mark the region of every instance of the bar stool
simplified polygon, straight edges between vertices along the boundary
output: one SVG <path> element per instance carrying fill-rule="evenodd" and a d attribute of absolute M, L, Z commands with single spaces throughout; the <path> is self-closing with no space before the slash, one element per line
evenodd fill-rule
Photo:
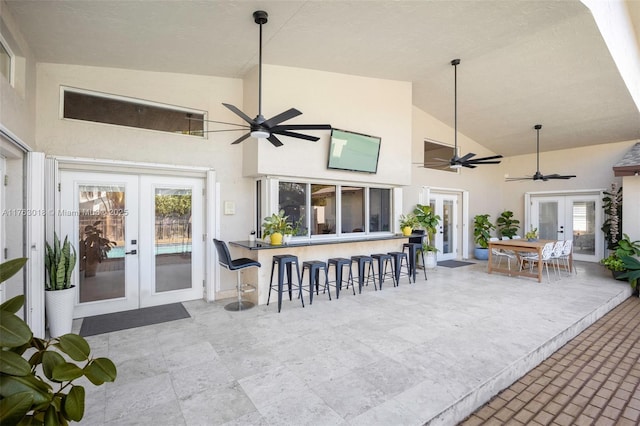
<path fill-rule="evenodd" d="M 403 243 L 403 252 L 408 249 L 409 267 L 412 274 L 414 283 L 416 282 L 416 274 L 417 264 L 416 259 L 418 252 L 420 253 L 422 260 L 424 275 L 426 281 L 427 279 L 426 268 L 426 264 L 424 254 L 423 243 L 425 230 L 414 230 L 413 233 L 421 236 L 410 237 L 408 243 Z"/>
<path fill-rule="evenodd" d="M 233 302 L 226 305 L 224 308 L 229 311 L 238 311 L 247 310 L 255 305 L 251 302 L 242 300 L 242 294 L 255 291 L 255 288 L 248 285 L 242 286 L 241 275 L 242 269 L 250 267 L 261 267 L 260 263 L 252 259 L 246 258 L 241 258 L 232 260 L 227 245 L 222 241 L 214 239 L 214 244 L 217 251 L 219 264 L 229 270 L 237 272 L 237 302 Z"/>
<path fill-rule="evenodd" d="M 333 265 L 335 269 L 335 281 L 329 281 L 329 284 L 334 283 L 336 291 L 336 298 L 339 298 L 339 293 L 342 288 L 343 278 L 343 268 L 348 265 L 348 273 L 346 281 L 348 290 L 350 282 L 355 296 L 355 287 L 353 284 L 353 278 L 351 264 L 352 266 L 352 260 L 345 258 L 330 258 L 328 261 L 328 271 Z"/>
<path fill-rule="evenodd" d="M 371 256 L 361 255 L 351 256 L 351 261 L 358 263 L 358 271 L 359 293 L 360 295 L 363 285 L 368 285 L 371 278 L 373 279 L 374 287 L 377 292 L 377 287 L 376 283 L 375 274 L 373 268 L 373 259 Z M 367 275 L 365 284 L 365 279 L 364 275 L 367 265 L 368 266 Z"/>
<path fill-rule="evenodd" d="M 292 265 L 295 263 L 298 288 L 303 309 L 304 307 L 304 303 L 302 295 L 300 270 L 299 269 L 298 257 L 290 254 L 284 254 L 282 255 L 277 255 L 273 256 L 269 292 L 267 304 L 268 306 L 269 304 L 271 292 L 273 289 L 273 276 L 276 265 L 278 268 L 278 279 L 277 283 L 278 301 L 278 312 L 281 312 L 283 285 L 284 287 L 284 273 L 286 268 L 289 297 L 292 301 Z"/>
<path fill-rule="evenodd" d="M 393 264 L 394 268 L 395 280 L 396 284 L 399 285 L 400 277 L 403 276 L 407 276 L 411 285 L 411 272 L 408 260 L 407 253 L 403 252 L 390 252 L 388 253 L 393 259 Z M 404 261 L 405 272 L 402 271 L 403 261 Z"/>
<path fill-rule="evenodd" d="M 381 291 L 383 284 L 386 277 L 391 277 L 394 287 L 396 286 L 395 275 L 393 269 L 393 265 L 392 256 L 388 254 L 381 253 L 377 253 L 370 256 L 377 261 L 378 269 L 378 277 L 379 287 Z M 386 271 L 390 263 L 391 265 L 390 271 Z"/>
<path fill-rule="evenodd" d="M 314 287 L 317 295 L 319 291 L 319 283 L 320 273 L 323 269 L 325 277 L 324 291 L 329 293 L 329 301 L 331 298 L 328 283 L 328 277 L 327 264 L 328 263 L 316 260 L 310 261 L 304 261 L 302 270 L 301 283 L 303 283 L 304 279 L 305 269 L 309 269 L 309 304 L 311 305 L 313 301 L 313 297 Z M 300 295 L 301 298 L 301 292 Z"/>

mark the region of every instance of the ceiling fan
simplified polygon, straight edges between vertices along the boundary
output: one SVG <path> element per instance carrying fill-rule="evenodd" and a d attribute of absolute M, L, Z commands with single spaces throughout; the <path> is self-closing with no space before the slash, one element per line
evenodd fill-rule
<path fill-rule="evenodd" d="M 563 179 L 565 180 L 576 177 L 575 175 L 561 175 L 557 174 L 543 175 L 539 170 L 539 135 L 542 125 L 537 123 L 534 127 L 537 134 L 536 141 L 537 139 L 536 152 L 536 158 L 537 162 L 536 171 L 533 176 L 513 178 L 506 178 L 506 181 L 521 181 L 525 180 L 542 181 L 546 181 L 556 179 Z"/>
<path fill-rule="evenodd" d="M 262 25 L 268 22 L 268 13 L 260 10 L 253 13 L 254 22 L 260 26 L 259 39 L 259 70 L 258 103 L 258 114 L 253 120 L 251 118 L 234 105 L 223 103 L 223 105 L 244 120 L 249 126 L 232 123 L 209 120 L 208 121 L 220 124 L 232 125 L 242 127 L 239 129 L 215 130 L 212 132 L 240 130 L 245 130 L 248 132 L 231 143 L 238 144 L 250 137 L 259 138 L 265 138 L 276 147 L 284 145 L 276 135 L 289 136 L 289 137 L 313 141 L 319 140 L 319 137 L 299 133 L 293 131 L 302 130 L 331 130 L 331 125 L 325 124 L 280 124 L 302 114 L 299 110 L 292 108 L 268 119 L 262 115 Z"/>
<path fill-rule="evenodd" d="M 454 68 L 454 145 L 454 156 L 449 161 L 449 168 L 459 168 L 461 167 L 474 168 L 478 165 L 485 164 L 498 164 L 501 162 L 496 160 L 503 157 L 502 155 L 498 155 L 478 158 L 472 159 L 477 154 L 473 153 L 469 153 L 461 157 L 458 156 L 457 135 L 458 134 L 457 129 L 457 67 L 460 63 L 460 59 L 452 59 L 451 64 Z"/>

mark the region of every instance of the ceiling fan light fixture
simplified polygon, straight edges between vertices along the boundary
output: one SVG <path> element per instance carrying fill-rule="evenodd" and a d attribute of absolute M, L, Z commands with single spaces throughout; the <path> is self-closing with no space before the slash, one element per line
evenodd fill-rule
<path fill-rule="evenodd" d="M 252 137 L 257 139 L 260 138 L 266 138 L 270 137 L 270 133 L 268 131 L 262 130 L 255 130 L 250 132 L 251 136 Z"/>
<path fill-rule="evenodd" d="M 451 169 L 459 169 L 463 166 L 460 164 L 450 164 L 449 167 Z"/>

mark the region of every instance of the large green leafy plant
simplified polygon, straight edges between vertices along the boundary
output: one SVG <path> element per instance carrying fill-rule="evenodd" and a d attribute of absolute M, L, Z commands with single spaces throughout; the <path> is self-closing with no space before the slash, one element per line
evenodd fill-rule
<path fill-rule="evenodd" d="M 513 212 L 505 209 L 497 219 L 496 223 L 498 230 L 503 237 L 511 238 L 516 235 L 519 229 L 520 221 L 514 218 Z"/>
<path fill-rule="evenodd" d="M 54 232 L 54 240 L 53 247 L 46 241 L 45 267 L 47 274 L 47 278 L 45 282 L 45 288 L 48 290 L 59 290 L 66 289 L 71 287 L 71 275 L 76 263 L 77 255 L 75 248 L 70 243 L 66 236 L 62 245 L 57 235 Z"/>
<path fill-rule="evenodd" d="M 112 361 L 106 358 L 91 358 L 90 345 L 80 336 L 72 333 L 48 340 L 34 337 L 29 325 L 15 314 L 24 306 L 24 295 L 19 295 L 0 305 L 0 421 L 0 425 L 66 425 L 70 421 L 80 421 L 84 415 L 85 391 L 84 387 L 73 382 L 85 376 L 91 383 L 98 386 L 115 380 L 118 371 Z M 11 260 L 0 264 L 0 283 L 6 281 L 23 267 L 27 259 L 22 258 Z"/>
<path fill-rule="evenodd" d="M 474 216 L 474 240 L 478 247 L 483 248 L 488 248 L 488 243 L 490 238 L 490 234 L 491 230 L 495 229 L 495 225 L 491 223 L 489 219 L 490 215 L 488 214 L 482 214 Z"/>
<path fill-rule="evenodd" d="M 435 241 L 435 236 L 441 217 L 437 215 L 432 207 L 428 205 L 417 204 L 413 212 L 418 222 L 418 226 L 422 229 L 424 229 L 427 235 L 427 241 L 424 247 L 425 251 L 438 251 L 434 245 Z"/>

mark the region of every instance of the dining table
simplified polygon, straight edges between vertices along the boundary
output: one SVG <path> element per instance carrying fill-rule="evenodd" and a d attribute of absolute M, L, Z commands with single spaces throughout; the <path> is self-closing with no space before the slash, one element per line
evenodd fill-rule
<path fill-rule="evenodd" d="M 540 239 L 533 241 L 525 239 L 511 239 L 505 240 L 490 241 L 488 247 L 489 251 L 488 264 L 488 273 L 490 274 L 494 272 L 505 273 L 511 276 L 523 276 L 537 278 L 540 283 L 542 280 L 542 267 L 537 267 L 537 273 L 533 273 L 526 269 L 520 269 L 521 257 L 521 253 L 533 253 L 538 255 L 539 260 L 542 256 L 542 250 L 546 243 L 555 242 L 554 240 L 550 240 Z M 505 250 L 512 251 L 516 256 L 518 267 L 517 269 L 505 268 L 498 268 L 494 266 L 493 257 L 493 249 L 500 250 Z M 572 266 L 572 252 L 569 256 L 568 268 L 570 273 Z"/>

